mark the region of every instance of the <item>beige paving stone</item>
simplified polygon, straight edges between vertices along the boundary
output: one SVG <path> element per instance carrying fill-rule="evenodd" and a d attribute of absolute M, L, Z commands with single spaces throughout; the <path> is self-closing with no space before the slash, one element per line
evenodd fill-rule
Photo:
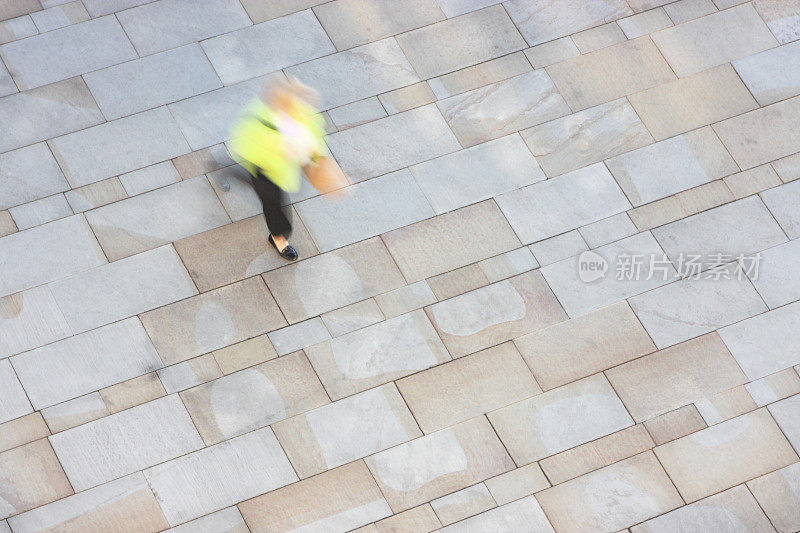
<path fill-rule="evenodd" d="M 87 395 L 67 401 L 57 405 L 52 406 L 42 410 L 41 414 L 49 427 L 52 433 L 57 433 L 109 415 L 110 413 L 104 401 L 99 392 L 94 392 Z"/>
<path fill-rule="evenodd" d="M 67 191 L 65 196 L 73 211 L 77 213 L 89 210 L 127 198 L 128 195 L 118 176 L 97 182 Z"/>
<path fill-rule="evenodd" d="M 754 194 L 781 184 L 781 180 L 771 165 L 763 165 L 743 172 L 727 176 L 723 180 L 726 185 L 733 195 L 734 199 L 739 199 Z"/>
<path fill-rule="evenodd" d="M 332 337 L 338 337 L 359 329 L 366 327 L 384 320 L 385 318 L 374 298 L 371 298 L 330 312 L 323 314 L 321 318 L 327 329 Z"/>
<path fill-rule="evenodd" d="M 413 375 L 399 380 L 397 385 L 420 427 L 426 434 L 436 431 L 538 394 L 541 390 L 512 343 L 505 343 Z"/>
<path fill-rule="evenodd" d="M 623 98 L 524 130 L 521 135 L 546 174 L 550 177 L 569 172 L 652 143 L 653 139 L 629 103 Z"/>
<path fill-rule="evenodd" d="M 795 0 L 754 0 L 753 5 L 764 20 L 771 31 L 781 43 L 786 43 L 800 38 L 800 4 Z"/>
<path fill-rule="evenodd" d="M 447 122 L 462 145 L 468 147 L 521 130 L 569 113 L 569 108 L 546 72 L 539 69 L 439 101 L 437 104 Z"/>
<path fill-rule="evenodd" d="M 656 445 L 660 445 L 708 427 L 694 404 L 690 404 L 651 419 L 644 422 L 644 426 L 648 431 Z"/>
<path fill-rule="evenodd" d="M 204 442 L 209 446 L 323 405 L 329 403 L 328 397 L 302 351 L 230 374 L 210 382 L 184 391 L 180 395 Z"/>
<path fill-rule="evenodd" d="M 599 374 L 591 377 L 530 398 L 490 413 L 488 417 L 507 449 L 518 464 L 525 464 L 563 451 L 633 425 L 631 418 L 604 376 Z M 564 420 L 572 420 L 571 424 L 564 424 Z"/>
<path fill-rule="evenodd" d="M 596 248 L 622 239 L 637 234 L 637 229 L 627 213 L 621 213 L 590 224 L 578 229 L 583 239 L 590 248 Z"/>
<path fill-rule="evenodd" d="M 374 523 L 375 532 L 380 533 L 428 533 L 441 527 L 441 523 L 429 504 L 425 504 L 402 512 Z"/>
<path fill-rule="evenodd" d="M 294 323 L 400 287 L 404 284 L 402 275 L 378 236 L 343 248 L 314 257 L 265 273 L 263 277 L 289 322 Z M 327 291 L 327 287 L 337 287 L 336 291 Z"/>
<path fill-rule="evenodd" d="M 436 101 L 436 96 L 427 82 L 423 81 L 418 83 L 381 94 L 379 97 L 380 102 L 389 114 L 399 113 L 417 107 L 431 103 Z"/>
<path fill-rule="evenodd" d="M 533 255 L 527 247 L 523 247 L 488 259 L 483 260 L 478 263 L 489 281 L 493 283 L 531 270 L 539 266 Z"/>
<path fill-rule="evenodd" d="M 741 385 L 728 390 L 711 395 L 698 400 L 695 404 L 698 410 L 707 424 L 712 425 L 725 421 L 751 411 L 755 410 L 757 406 L 747 390 L 745 386 Z"/>
<path fill-rule="evenodd" d="M 393 513 L 362 460 L 351 463 L 257 497 L 239 504 L 239 508 L 251 531 L 289 531 L 305 527 L 327 531 L 352 529 L 388 516 Z"/>
<path fill-rule="evenodd" d="M 616 531 L 681 506 L 683 501 L 652 452 L 646 452 L 538 493 L 536 497 L 553 525 L 559 531 L 569 532 L 586 531 Z"/>
<path fill-rule="evenodd" d="M 268 334 L 269 339 L 279 355 L 284 355 L 330 339 L 331 335 L 319 316 L 315 318 L 298 323 L 273 331 Z"/>
<path fill-rule="evenodd" d="M 41 439 L 19 447 L 0 453 L 0 476 L 4 481 L 0 490 L 0 496 L 3 504 L 0 508 L 0 515 L 4 518 L 48 503 L 73 493 L 72 488 L 48 440 Z"/>
<path fill-rule="evenodd" d="M 422 280 L 374 297 L 381 310 L 387 319 L 415 310 L 437 301 L 426 280 Z"/>
<path fill-rule="evenodd" d="M 443 525 L 447 525 L 481 513 L 493 508 L 497 505 L 483 482 L 447 495 L 433 500 L 429 503 Z"/>
<path fill-rule="evenodd" d="M 744 385 L 759 408 L 787 397 L 800 393 L 800 378 L 793 368 L 789 368 Z"/>
<path fill-rule="evenodd" d="M 519 28 L 529 45 L 533 46 L 542 43 L 612 21 L 632 13 L 626 2 L 618 0 L 591 0 L 585 3 L 560 2 L 556 3 L 532 3 L 519 0 L 513 0 L 504 4 L 511 17 Z"/>
<path fill-rule="evenodd" d="M 314 12 L 337 49 L 342 50 L 401 33 L 442 20 L 446 18 L 434 0 L 414 0 L 407 3 L 403 10 L 396 10 L 390 0 L 371 1 L 367 0 L 338 0 L 314 7 Z"/>
<path fill-rule="evenodd" d="M 162 369 L 158 373 L 159 378 L 168 394 L 184 390 L 194 386 L 202 384 L 222 376 L 222 372 L 217 363 L 212 352 Z"/>
<path fill-rule="evenodd" d="M 525 50 L 524 52 L 529 61 L 534 68 L 541 68 L 572 58 L 581 54 L 570 37 L 566 36 L 555 40 L 534 46 Z"/>
<path fill-rule="evenodd" d="M 55 301 L 49 288 L 45 286 L 41 286 L 0 298 L 0 360 L 4 357 L 56 341 L 68 336 L 72 333 Z"/>
<path fill-rule="evenodd" d="M 489 479 L 484 482 L 498 505 L 502 505 L 548 488 L 550 484 L 538 463 L 531 463 L 526 465 Z"/>
<path fill-rule="evenodd" d="M 435 95 L 439 100 L 483 86 L 498 82 L 531 71 L 531 65 L 522 51 L 513 53 L 428 80 L 428 84 Z"/>
<path fill-rule="evenodd" d="M 273 428 L 277 436 L 299 476 L 305 478 L 405 442 L 421 435 L 417 425 L 394 384 L 387 384 L 309 411 L 304 414 L 274 424 Z"/>
<path fill-rule="evenodd" d="M 666 4 L 664 8 L 667 13 L 674 24 L 680 24 L 687 21 L 699 18 L 717 11 L 717 7 L 712 0 L 679 0 L 679 1 Z M 739 0 L 734 0 L 730 1 L 724 0 L 729 4 L 740 3 Z M 723 5 L 720 9 L 731 7 L 730 5 Z"/>
<path fill-rule="evenodd" d="M 633 222 L 639 231 L 644 231 L 676 221 L 687 216 L 678 200 L 676 195 L 672 195 L 657 201 L 637 207 L 627 212 Z"/>
<path fill-rule="evenodd" d="M 20 16 L 41 10 L 42 8 L 41 4 L 39 0 L 11 0 L 10 2 L 4 3 L 0 12 L 0 20 L 4 20 Z"/>
<path fill-rule="evenodd" d="M 280 310 L 262 280 L 256 276 L 238 283 L 226 286 L 143 314 L 140 318 L 165 364 L 173 364 L 200 355 L 287 325 Z"/>
<path fill-rule="evenodd" d="M 128 195 L 137 195 L 167 186 L 182 181 L 174 165 L 170 160 L 164 162 L 149 166 L 120 176 L 119 179 Z"/>
<path fill-rule="evenodd" d="M 551 65 L 546 68 L 555 85 L 573 110 L 577 111 L 632 94 L 675 79 L 674 74 L 649 37 L 642 37 Z M 608 72 L 615 72 L 615 76 L 608 76 Z"/>
<path fill-rule="evenodd" d="M 34 412 L 2 424 L 0 424 L 0 453 L 16 447 L 48 436 L 50 431 L 40 412 Z"/>
<path fill-rule="evenodd" d="M 634 533 L 652 533 L 658 531 L 677 531 L 693 528 L 709 531 L 730 531 L 737 530 L 757 532 L 772 532 L 774 529 L 754 498 L 752 494 L 743 486 L 738 486 L 733 488 L 652 519 L 630 529 Z"/>
<path fill-rule="evenodd" d="M 38 30 L 33 21 L 29 15 L 22 15 L 20 16 L 4 20 L 0 24 L 0 43 L 5 44 L 5 43 L 32 36 L 37 34 Z M 3 89 L 2 94 L 6 95 L 18 92 L 17 87 L 4 65 L 3 68 Z"/>
<path fill-rule="evenodd" d="M 226 148 L 222 145 L 218 145 L 214 147 L 205 148 L 174 158 L 172 162 L 182 179 L 187 179 L 212 172 L 233 164 L 233 160 L 231 160 Z"/>
<path fill-rule="evenodd" d="M 501 281 L 426 308 L 427 313 L 445 345 L 455 358 L 504 342 L 566 319 L 566 315 L 539 271 L 531 271 L 506 280 Z"/>
<path fill-rule="evenodd" d="M 499 507 L 442 529 L 443 533 L 464 532 L 503 531 L 519 531 L 552 532 L 553 530 L 544 513 L 536 500 L 531 496 Z"/>
<path fill-rule="evenodd" d="M 620 27 L 615 21 L 610 23 L 592 28 L 573 34 L 571 38 L 581 53 L 584 54 L 623 42 L 628 39 Z"/>
<path fill-rule="evenodd" d="M 526 43 L 502 6 L 495 5 L 454 18 L 443 21 L 399 35 L 397 40 L 414 68 L 423 80 L 466 67 L 523 49 Z M 446 48 L 440 45 L 447 42 Z"/>
<path fill-rule="evenodd" d="M 800 529 L 800 462 L 788 466 L 747 482 L 747 486 L 755 497 L 761 507 L 769 518 L 773 526 L 782 533 L 788 533 Z"/>
<path fill-rule="evenodd" d="M 232 345 L 212 352 L 213 355 L 222 372 L 226 375 L 237 371 L 278 357 L 277 353 L 268 338 L 265 334 Z"/>
<path fill-rule="evenodd" d="M 705 71 L 654 87 L 629 97 L 630 102 L 656 140 L 660 140 L 755 109 L 758 105 L 735 71 L 728 63 Z"/>
<path fill-rule="evenodd" d="M 653 448 L 655 444 L 643 425 L 636 425 L 541 460 L 539 464 L 550 482 L 555 485 L 633 456 Z"/>
<path fill-rule="evenodd" d="M 0 238 L 9 235 L 18 231 L 18 229 L 11 215 L 8 210 L 0 211 Z"/>
<path fill-rule="evenodd" d="M 514 464 L 485 418 L 479 417 L 411 441 L 379 453 L 366 459 L 367 465 L 393 510 L 397 512 L 411 508 L 419 504 L 469 486 L 514 468 Z"/>
<path fill-rule="evenodd" d="M 727 421 L 682 438 L 660 446 L 655 449 L 656 454 L 683 497 L 689 503 L 724 489 L 798 461 L 798 457 L 766 409 L 762 409 Z"/>
<path fill-rule="evenodd" d="M 785 157 L 773 162 L 772 166 L 784 183 L 787 183 L 800 178 L 800 153 Z"/>
<path fill-rule="evenodd" d="M 664 8 L 656 8 L 616 21 L 628 39 L 633 39 L 656 31 L 674 25 Z"/>
<path fill-rule="evenodd" d="M 340 106 L 327 112 L 331 120 L 339 130 L 353 127 L 382 118 L 387 116 L 387 112 L 377 97 L 373 96 L 368 98 Z"/>
<path fill-rule="evenodd" d="M 489 284 L 488 279 L 476 262 L 464 267 L 432 277 L 427 280 L 430 287 L 437 299 L 440 301 L 462 294 Z"/>
<path fill-rule="evenodd" d="M 51 7 L 45 9 L 31 14 L 31 17 L 38 28 L 40 32 L 50 31 L 56 29 L 73 24 L 79 23 L 91 18 L 86 9 L 80 1 L 74 1 Z"/>
<path fill-rule="evenodd" d="M 165 396 L 166 392 L 156 372 L 153 372 L 100 390 L 100 395 L 111 413 L 115 413 L 150 401 Z"/>

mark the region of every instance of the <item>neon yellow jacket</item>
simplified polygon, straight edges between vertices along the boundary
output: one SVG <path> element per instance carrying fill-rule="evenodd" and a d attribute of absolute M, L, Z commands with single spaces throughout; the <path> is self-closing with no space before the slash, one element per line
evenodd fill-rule
<path fill-rule="evenodd" d="M 288 192 L 297 192 L 300 188 L 301 180 L 298 165 L 283 154 L 282 135 L 275 126 L 274 113 L 262 100 L 256 98 L 245 110 L 232 130 L 231 145 L 233 154 L 238 160 L 253 176 L 257 177 L 260 169 L 275 185 Z M 297 101 L 291 111 L 293 117 L 311 132 L 318 145 L 314 155 L 319 156 L 325 154 L 324 132 L 322 119 L 312 107 Z"/>

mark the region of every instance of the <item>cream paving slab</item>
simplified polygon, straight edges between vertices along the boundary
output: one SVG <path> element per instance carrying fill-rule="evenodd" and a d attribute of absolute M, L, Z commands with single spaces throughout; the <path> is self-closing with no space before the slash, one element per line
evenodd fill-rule
<path fill-rule="evenodd" d="M 129 409 L 166 396 L 166 391 L 156 372 L 153 372 L 137 377 L 101 390 L 99 393 L 111 414 Z"/>
<path fill-rule="evenodd" d="M 455 270 L 438 275 L 427 280 L 429 285 L 437 299 L 441 301 L 467 292 L 484 286 L 490 283 L 478 264 L 474 263 Z"/>
<path fill-rule="evenodd" d="M 73 212 L 63 194 L 57 194 L 25 204 L 10 208 L 9 211 L 18 229 L 23 230 L 72 215 Z"/>
<path fill-rule="evenodd" d="M 656 8 L 622 19 L 618 19 L 617 23 L 628 39 L 633 39 L 673 25 L 673 23 L 667 13 L 664 9 Z"/>
<path fill-rule="evenodd" d="M 528 72 L 533 68 L 523 52 L 516 52 L 511 54 L 503 56 L 447 74 L 426 81 L 435 95 L 440 100 L 455 95 Z"/>
<path fill-rule="evenodd" d="M 109 415 L 110 413 L 102 397 L 99 392 L 95 392 L 46 408 L 41 411 L 41 415 L 53 434 L 90 422 Z"/>
<path fill-rule="evenodd" d="M 652 143 L 654 140 L 626 99 L 619 99 L 524 130 L 520 133 L 544 172 L 551 177 L 575 170 Z"/>
<path fill-rule="evenodd" d="M 651 37 L 676 73 L 680 78 L 775 47 L 778 43 L 751 4 L 748 3 L 715 13 L 656 32 Z"/>
<path fill-rule="evenodd" d="M 417 310 L 306 348 L 305 350 L 328 393 L 335 400 L 399 378 L 450 360 L 450 356 L 423 311 Z"/>
<path fill-rule="evenodd" d="M 129 197 L 118 177 L 112 177 L 101 181 L 66 191 L 65 196 L 73 211 L 79 213 Z"/>
<path fill-rule="evenodd" d="M 625 408 L 604 376 L 596 375 L 526 399 L 488 414 L 490 421 L 517 464 L 526 464 L 557 453 L 633 425 L 632 421 Z M 570 420 L 570 424 L 565 424 L 564 420 Z"/>
<path fill-rule="evenodd" d="M 486 7 L 500 3 L 500 0 L 436 0 L 439 6 L 447 17 L 451 18 Z"/>
<path fill-rule="evenodd" d="M 770 413 L 780 427 L 783 433 L 796 450 L 800 449 L 800 395 L 795 395 L 772 404 L 768 408 Z"/>
<path fill-rule="evenodd" d="M 393 318 L 400 315 L 423 307 L 436 302 L 436 298 L 426 280 L 422 280 L 376 296 L 376 302 L 387 319 Z"/>
<path fill-rule="evenodd" d="M 548 481 L 538 463 L 532 463 L 489 479 L 484 482 L 498 505 L 503 505 L 544 489 L 551 485 Z"/>
<path fill-rule="evenodd" d="M 271 332 L 267 335 L 279 355 L 283 355 L 300 350 L 308 346 L 322 342 L 331 338 L 331 336 L 320 316 L 301 322 Z"/>
<path fill-rule="evenodd" d="M 396 39 L 416 71 L 424 80 L 524 49 L 526 43 L 502 6 L 495 5 L 454 18 L 439 22 L 399 35 Z"/>
<path fill-rule="evenodd" d="M 0 24 L 0 42 L 5 43 L 36 35 L 38 31 L 33 21 L 29 15 L 22 15 L 8 19 L 4 19 Z M 16 92 L 16 85 L 12 83 L 14 86 L 14 92 Z M 27 0 L 33 2 L 34 0 Z"/>
<path fill-rule="evenodd" d="M 756 315 L 768 310 L 762 298 L 742 270 L 735 262 L 709 271 L 704 276 L 677 281 L 631 298 L 629 303 L 646 330 L 659 348 L 673 345 Z"/>
<path fill-rule="evenodd" d="M 48 7 L 43 10 L 30 14 L 33 20 L 40 32 L 44 32 L 49 31 L 88 20 L 90 17 L 86 9 L 81 2 L 74 2 L 64 3 L 52 7 Z"/>
<path fill-rule="evenodd" d="M 530 63 L 535 68 L 540 68 L 572 58 L 581 55 L 579 51 L 570 37 L 566 36 L 558 39 L 534 46 L 525 50 L 524 52 Z"/>
<path fill-rule="evenodd" d="M 655 345 L 626 302 L 619 302 L 580 317 L 560 323 L 515 339 L 514 343 L 527 363 L 540 386 L 546 391 L 655 351 Z"/>
<path fill-rule="evenodd" d="M 245 341 L 224 348 L 211 353 L 223 374 L 229 374 L 265 361 L 279 357 L 266 335 L 261 335 Z"/>
<path fill-rule="evenodd" d="M 410 167 L 413 177 L 437 214 L 440 214 L 508 192 L 545 179 L 544 174 L 538 163 L 518 135 L 512 134 Z"/>
<path fill-rule="evenodd" d="M 8 126 L 0 137 L 0 153 L 35 143 L 60 135 L 70 133 L 105 121 L 82 77 L 75 77 L 19 93 L 0 99 L 0 121 Z"/>
<path fill-rule="evenodd" d="M 606 375 L 634 419 L 638 422 L 648 419 L 744 383 L 748 380 L 716 332 L 708 334 L 659 351 L 605 371 Z"/>
<path fill-rule="evenodd" d="M 362 460 L 331 470 L 241 503 L 238 506 L 251 531 L 287 531 L 298 530 L 344 532 L 391 515 L 392 511 Z"/>
<path fill-rule="evenodd" d="M 367 98 L 331 109 L 327 112 L 333 122 L 339 130 L 350 128 L 388 116 L 386 111 L 378 98 L 374 96 Z"/>
<path fill-rule="evenodd" d="M 690 404 L 664 414 L 644 422 L 644 426 L 652 437 L 653 442 L 657 445 L 665 443 L 695 432 L 705 428 L 707 424 L 694 404 Z"/>
<path fill-rule="evenodd" d="M 145 470 L 144 474 L 170 524 L 174 525 L 224 508 L 262 493 L 267 492 L 296 481 L 297 477 L 273 433 L 269 427 L 230 440 L 183 456 Z"/>
<path fill-rule="evenodd" d="M 108 262 L 83 216 L 75 215 L 3 237 L 0 241 L 0 297 L 81 272 Z"/>
<path fill-rule="evenodd" d="M 163 368 L 157 371 L 158 377 L 164 387 L 166 393 L 170 394 L 176 392 L 182 391 L 194 386 L 213 380 L 224 374 L 215 360 L 213 352 L 181 363 Z"/>
<path fill-rule="evenodd" d="M 226 346 L 284 326 L 286 321 L 262 279 L 257 276 L 226 286 L 141 314 L 141 320 L 161 358 L 167 364 L 173 364 Z"/>
<path fill-rule="evenodd" d="M 384 320 L 385 318 L 375 299 L 370 298 L 330 312 L 323 314 L 321 318 L 331 337 L 338 337 L 359 329 L 375 324 Z"/>
<path fill-rule="evenodd" d="M 796 208 L 798 199 L 800 199 L 800 182 L 795 181 L 783 185 L 763 192 L 761 195 L 762 200 L 781 226 L 784 231 L 790 239 L 800 238 L 800 216 Z"/>
<path fill-rule="evenodd" d="M 800 262 L 800 239 L 796 239 L 763 251 L 757 273 L 752 273 L 750 277 L 752 283 L 771 310 L 800 299 L 800 280 L 797 270 L 792 267 Z"/>
<path fill-rule="evenodd" d="M 135 59 L 137 55 L 127 36 L 115 17 L 111 16 L 91 20 L 3 45 L 0 49 L 0 57 L 5 63 L 20 89 L 26 90 L 73 77 L 112 65 Z"/>
<path fill-rule="evenodd" d="M 222 531 L 226 533 L 249 533 L 249 530 L 237 507 L 232 506 L 169 529 L 168 533 L 216 533 Z"/>
<path fill-rule="evenodd" d="M 567 532 L 600 531 L 616 531 L 671 510 L 684 504 L 682 499 L 652 452 L 646 452 L 537 493 L 536 498 L 556 530 Z"/>
<path fill-rule="evenodd" d="M 86 74 L 84 79 L 98 105 L 107 119 L 111 120 L 183 99 L 221 87 L 221 82 L 199 45 L 191 44 Z"/>
<path fill-rule="evenodd" d="M 459 150 L 461 146 L 436 107 L 432 104 L 329 135 L 326 139 L 327 144 L 347 175 L 356 182 L 397 170 L 430 159 Z"/>
<path fill-rule="evenodd" d="M 333 250 L 434 216 L 434 211 L 412 175 L 407 169 L 391 173 L 350 186 L 341 193 L 310 198 L 296 205 L 297 210 L 321 252 Z M 335 197 L 341 194 L 341 199 Z"/>
<path fill-rule="evenodd" d="M 577 229 L 536 242 L 528 247 L 541 266 L 544 266 L 579 254 L 589 249 L 587 244 Z"/>
<path fill-rule="evenodd" d="M 523 244 L 527 244 L 551 237 L 628 210 L 632 206 L 607 168 L 601 162 L 500 196 L 496 201 Z"/>
<path fill-rule="evenodd" d="M 328 37 L 311 11 L 305 10 L 288 16 L 275 19 L 253 26 L 242 24 L 244 28 L 236 31 L 217 36 L 202 42 L 203 49 L 223 83 L 229 85 L 329 54 L 335 51 Z"/>
<path fill-rule="evenodd" d="M 47 286 L 41 286 L 13 294 L 0 298 L 0 359 L 21 352 L 70 336 L 72 333 L 54 299 L 51 292 Z"/>
<path fill-rule="evenodd" d="M 51 433 L 41 414 L 35 412 L 0 425 L 0 451 L 5 451 L 47 436 Z"/>
<path fill-rule="evenodd" d="M 397 386 L 423 432 L 430 433 L 541 393 L 541 389 L 512 343 L 505 343 L 413 375 L 397 381 Z"/>
<path fill-rule="evenodd" d="M 442 525 L 448 525 L 472 516 L 480 514 L 497 506 L 488 490 L 483 483 L 475 485 L 433 500 L 430 503 Z"/>
<path fill-rule="evenodd" d="M 296 353 L 244 369 L 182 392 L 180 395 L 201 436 L 207 445 L 212 445 L 329 403 L 329 399 L 303 352 Z"/>
<path fill-rule="evenodd" d="M 161 163 L 147 167 L 119 176 L 119 181 L 125 191 L 129 196 L 133 196 L 154 190 L 180 181 L 181 177 L 172 161 L 166 161 Z"/>
<path fill-rule="evenodd" d="M 203 443 L 179 397 L 175 395 L 170 395 L 63 432 L 49 438 L 74 488 L 79 491 L 95 486 L 201 448 Z"/>
<path fill-rule="evenodd" d="M 404 285 L 403 277 L 380 238 L 375 237 L 331 252 L 323 254 L 265 273 L 263 277 L 289 323 L 294 323 L 400 287 Z M 326 291 L 325 287 L 336 287 L 336 291 Z"/>
<path fill-rule="evenodd" d="M 567 319 L 563 309 L 539 271 L 533 270 L 512 278 L 492 284 L 438 303 L 426 308 L 427 314 L 452 356 L 459 357 L 521 336 Z"/>
<path fill-rule="evenodd" d="M 366 463 L 393 511 L 398 512 L 474 484 L 514 468 L 514 464 L 485 417 L 477 417 L 446 429 L 422 437 L 378 453 L 366 459 Z"/>
<path fill-rule="evenodd" d="M 523 247 L 480 261 L 478 265 L 485 275 L 489 282 L 496 282 L 531 270 L 539 266 L 533 255 L 527 247 Z"/>
<path fill-rule="evenodd" d="M 705 127 L 640 148 L 613 158 L 606 162 L 608 167 L 634 206 L 639 206 L 734 173 L 739 170 L 732 158 L 710 127 Z"/>
<path fill-rule="evenodd" d="M 569 113 L 569 108 L 546 72 L 540 69 L 441 100 L 437 104 L 448 124 L 462 145 L 468 147 L 527 128 Z"/>
<path fill-rule="evenodd" d="M 0 178 L 4 186 L 0 190 L 0 208 L 5 209 L 41 198 L 68 190 L 70 186 L 67 182 L 46 144 L 39 143 L 0 155 Z M 35 179 L 30 178 L 35 175 Z"/>
<path fill-rule="evenodd" d="M 800 94 L 800 75 L 794 67 L 800 60 L 800 43 L 794 42 L 734 61 L 733 66 L 760 105 L 765 106 Z"/>
<path fill-rule="evenodd" d="M 656 139 L 660 140 L 755 109 L 758 105 L 748 89 L 730 64 L 725 64 L 677 80 L 660 85 L 630 96 L 629 100 L 638 115 Z"/>
<path fill-rule="evenodd" d="M 39 11 L 42 7 L 40 2 L 36 0 L 12 0 L 14 1 L 8 2 L 3 6 L 2 17 L 4 19 L 25 15 L 34 12 Z"/>
<path fill-rule="evenodd" d="M 72 133 L 52 140 L 49 144 L 67 179 L 73 187 L 90 184 L 115 175 L 124 173 L 186 153 L 190 150 L 174 119 L 165 106 Z"/>
<path fill-rule="evenodd" d="M 162 366 L 161 361 L 138 318 L 133 317 L 119 322 L 64 339 L 13 357 L 11 361 L 29 397 L 38 410 L 100 389 L 155 370 Z"/>
<path fill-rule="evenodd" d="M 784 398 L 800 393 L 800 375 L 793 369 L 788 368 L 747 384 L 745 386 L 752 398 L 759 407 L 776 402 Z"/>
<path fill-rule="evenodd" d="M 716 3 L 711 0 L 685 0 L 687 1 L 669 2 L 660 1 L 664 4 L 664 9 L 674 24 L 680 24 L 687 21 L 700 18 L 713 13 L 720 9 L 731 7 L 736 4 L 743 3 L 738 0 L 718 0 Z"/>
<path fill-rule="evenodd" d="M 555 85 L 574 112 L 626 96 L 675 79 L 675 75 L 650 38 L 645 36 L 545 67 Z M 615 76 L 609 76 L 607 72 L 614 72 Z"/>
<path fill-rule="evenodd" d="M 301 10 L 306 9 L 325 2 L 326 0 L 278 0 L 268 3 L 264 3 L 259 0 L 240 0 L 251 19 L 255 24 L 294 13 Z"/>
<path fill-rule="evenodd" d="M 586 2 L 527 2 L 523 0 L 512 0 L 504 4 L 512 19 L 519 28 L 529 45 L 533 46 L 589 28 L 600 25 L 631 14 L 631 9 L 625 1 L 619 0 L 590 0 Z"/>
<path fill-rule="evenodd" d="M 413 439 L 422 434 L 394 384 L 387 384 L 309 411 L 304 414 L 275 423 L 272 428 L 300 478 L 305 478 L 342 465 Z"/>
<path fill-rule="evenodd" d="M 419 82 L 419 78 L 411 66 L 394 38 L 389 38 L 309 61 L 285 69 L 286 74 L 292 76 L 313 87 L 325 88 L 320 109 L 328 109 L 337 107 Z M 308 29 L 302 27 L 304 36 Z M 281 34 L 282 39 L 286 38 Z"/>
<path fill-rule="evenodd" d="M 655 448 L 655 453 L 686 502 L 692 502 L 748 480 L 798 461 L 798 457 L 766 409 L 762 409 L 731 419 L 698 432 Z"/>
<path fill-rule="evenodd" d="M 800 462 L 788 466 L 747 482 L 747 486 L 755 497 L 761 507 L 777 530 L 783 533 L 788 533 L 800 528 Z"/>
<path fill-rule="evenodd" d="M 388 92 L 380 95 L 379 100 L 388 113 L 392 114 L 405 111 L 415 107 L 435 102 L 437 98 L 426 81 L 421 82 Z"/>
<path fill-rule="evenodd" d="M 573 41 L 581 53 L 584 54 L 622 42 L 628 39 L 616 22 L 612 22 L 582 31 L 571 36 Z"/>
<path fill-rule="evenodd" d="M 590 224 L 579 229 L 582 238 L 591 249 L 599 247 L 633 235 L 638 231 L 627 213 L 621 213 Z"/>
<path fill-rule="evenodd" d="M 12 366 L 8 360 L 0 360 L 0 385 L 2 385 L 3 394 L 0 398 L 0 422 L 4 422 L 15 419 L 33 412 L 30 402 L 16 375 Z"/>
<path fill-rule="evenodd" d="M 422 533 L 426 533 L 431 532 L 437 529 L 442 525 L 430 505 L 431 504 L 424 504 L 419 506 L 386 518 L 358 530 L 358 533 L 389 533 L 397 531 L 412 531 Z"/>
<path fill-rule="evenodd" d="M 443 533 L 461 532 L 466 533 L 477 533 L 489 531 L 524 531 L 534 533 L 545 533 L 554 531 L 537 501 L 532 495 L 518 500 L 441 529 Z"/>
<path fill-rule="evenodd" d="M 786 43 L 800 38 L 800 15 L 798 15 L 800 8 L 800 4 L 795 0 L 754 0 L 753 5 L 772 32 L 781 43 Z"/>

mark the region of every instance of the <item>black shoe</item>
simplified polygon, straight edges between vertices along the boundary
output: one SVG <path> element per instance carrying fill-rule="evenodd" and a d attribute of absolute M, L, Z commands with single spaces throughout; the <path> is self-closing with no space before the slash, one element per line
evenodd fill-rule
<path fill-rule="evenodd" d="M 298 255 L 294 248 L 289 244 L 282 250 L 278 250 L 276 245 L 271 234 L 268 239 L 270 243 L 278 252 L 280 256 L 290 261 L 294 261 L 298 259 Z"/>

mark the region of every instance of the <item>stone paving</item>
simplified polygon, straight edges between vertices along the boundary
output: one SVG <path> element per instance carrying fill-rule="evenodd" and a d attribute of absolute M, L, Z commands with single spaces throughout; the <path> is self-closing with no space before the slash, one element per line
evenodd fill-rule
<path fill-rule="evenodd" d="M 800 523 L 800 213 L 800 76 L 800 0 L 0 0 L 0 531 L 382 532 L 799 531 Z M 260 204 L 225 148 L 231 122 L 264 81 L 284 74 L 298 77 L 323 92 L 328 147 L 352 180 L 344 198 L 321 198 L 308 184 L 290 198 L 300 262 L 287 265 L 269 246 Z"/>

